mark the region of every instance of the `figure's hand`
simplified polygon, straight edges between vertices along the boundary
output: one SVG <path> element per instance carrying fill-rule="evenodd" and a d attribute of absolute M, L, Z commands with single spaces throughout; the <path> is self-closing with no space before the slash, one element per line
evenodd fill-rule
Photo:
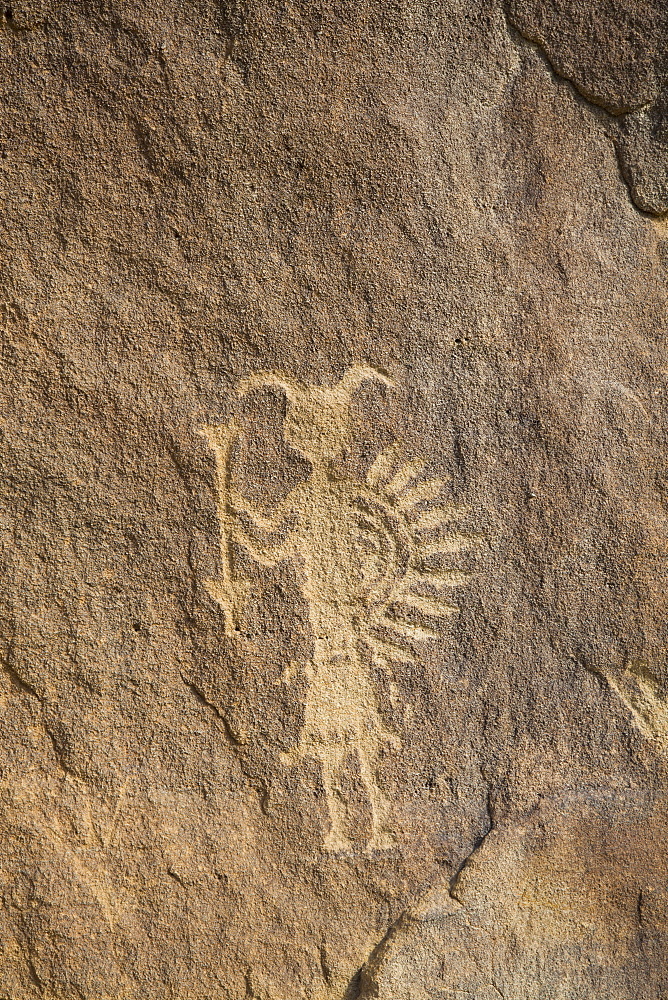
<path fill-rule="evenodd" d="M 207 591 L 211 597 L 219 606 L 222 609 L 224 617 L 224 630 L 226 636 L 232 637 L 239 632 L 236 610 L 237 596 L 236 589 L 226 585 L 225 582 L 208 579 L 204 581 Z"/>

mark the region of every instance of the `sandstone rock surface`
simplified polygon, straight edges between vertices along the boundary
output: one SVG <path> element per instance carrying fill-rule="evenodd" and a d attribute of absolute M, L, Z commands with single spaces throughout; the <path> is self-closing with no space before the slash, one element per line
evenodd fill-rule
<path fill-rule="evenodd" d="M 159 1000 L 399 997 L 627 998 L 668 996 L 666 813 L 668 778 L 668 471 L 666 29 L 663 3 L 599 4 L 590 17 L 576 0 L 315 1 L 23 0 L 0 8 L 0 318 L 2 502 L 0 509 L 0 994 L 1 1000 Z"/>
<path fill-rule="evenodd" d="M 455 880 L 437 883 L 415 908 L 404 912 L 362 970 L 360 996 L 385 998 L 455 998 L 464 994 L 485 1000 L 500 996 L 559 997 L 655 998 L 665 995 L 668 983 L 665 957 L 668 949 L 668 883 L 666 867 L 666 804 L 638 794 L 614 794 L 589 789 L 542 803 L 519 823 L 499 824 L 471 856 Z"/>

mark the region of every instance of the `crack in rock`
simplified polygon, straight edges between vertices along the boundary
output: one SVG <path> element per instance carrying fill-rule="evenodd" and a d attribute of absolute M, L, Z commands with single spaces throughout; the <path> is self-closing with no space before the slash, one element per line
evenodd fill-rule
<path fill-rule="evenodd" d="M 586 33 L 566 3 L 557 15 L 548 3 L 531 5 L 524 0 L 504 0 L 504 10 L 509 30 L 538 52 L 555 78 L 567 82 L 592 111 L 605 114 L 608 128 L 613 131 L 613 144 L 621 176 L 634 206 L 642 212 L 654 216 L 664 216 L 668 211 L 668 87 L 665 83 L 666 27 L 660 18 L 645 34 L 634 23 L 623 38 L 622 24 L 615 24 L 616 32 L 608 43 L 605 28 L 610 27 L 604 17 Z"/>

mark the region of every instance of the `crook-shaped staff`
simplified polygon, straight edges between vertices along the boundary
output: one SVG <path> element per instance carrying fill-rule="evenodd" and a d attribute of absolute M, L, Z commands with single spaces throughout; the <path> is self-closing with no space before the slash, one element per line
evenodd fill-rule
<path fill-rule="evenodd" d="M 230 545 L 233 535 L 235 513 L 231 500 L 230 477 L 231 477 L 230 456 L 232 448 L 239 434 L 238 424 L 233 420 L 226 425 L 206 426 L 199 431 L 207 441 L 215 454 L 218 502 L 217 510 L 220 527 L 221 543 L 220 549 L 221 559 L 221 574 L 218 580 L 205 580 L 206 587 L 212 597 L 220 606 L 224 613 L 226 636 L 233 636 L 237 630 L 235 616 L 235 596 Z"/>

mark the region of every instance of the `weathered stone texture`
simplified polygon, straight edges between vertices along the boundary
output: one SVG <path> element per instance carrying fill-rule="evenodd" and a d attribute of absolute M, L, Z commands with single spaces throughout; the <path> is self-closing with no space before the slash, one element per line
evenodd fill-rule
<path fill-rule="evenodd" d="M 664 4 L 595 5 L 488 0 L 315 2 L 23 0 L 4 4 L 0 27 L 0 294 L 2 507 L 0 513 L 0 999 L 5 1000 L 425 997 L 662 997 L 666 986 L 665 802 L 668 742 L 668 414 Z"/>
<path fill-rule="evenodd" d="M 668 28 L 666 5 L 660 0 L 633 0 L 629 4 L 607 0 L 592 5 L 573 0 L 507 0 L 508 21 L 523 37 L 539 46 L 556 74 L 572 83 L 587 102 L 602 108 L 616 119 L 609 123 L 618 153 L 621 170 L 636 206 L 646 212 L 658 215 L 668 212 Z"/>
<path fill-rule="evenodd" d="M 500 996 L 543 997 L 604 997 L 633 1000 L 661 997 L 667 990 L 668 908 L 665 805 L 634 794 L 600 796 L 585 792 L 542 804 L 508 829 L 502 824 L 489 834 L 454 881 L 438 884 L 393 926 L 362 972 L 360 997 L 420 1000 L 468 995 L 485 1000 Z"/>

